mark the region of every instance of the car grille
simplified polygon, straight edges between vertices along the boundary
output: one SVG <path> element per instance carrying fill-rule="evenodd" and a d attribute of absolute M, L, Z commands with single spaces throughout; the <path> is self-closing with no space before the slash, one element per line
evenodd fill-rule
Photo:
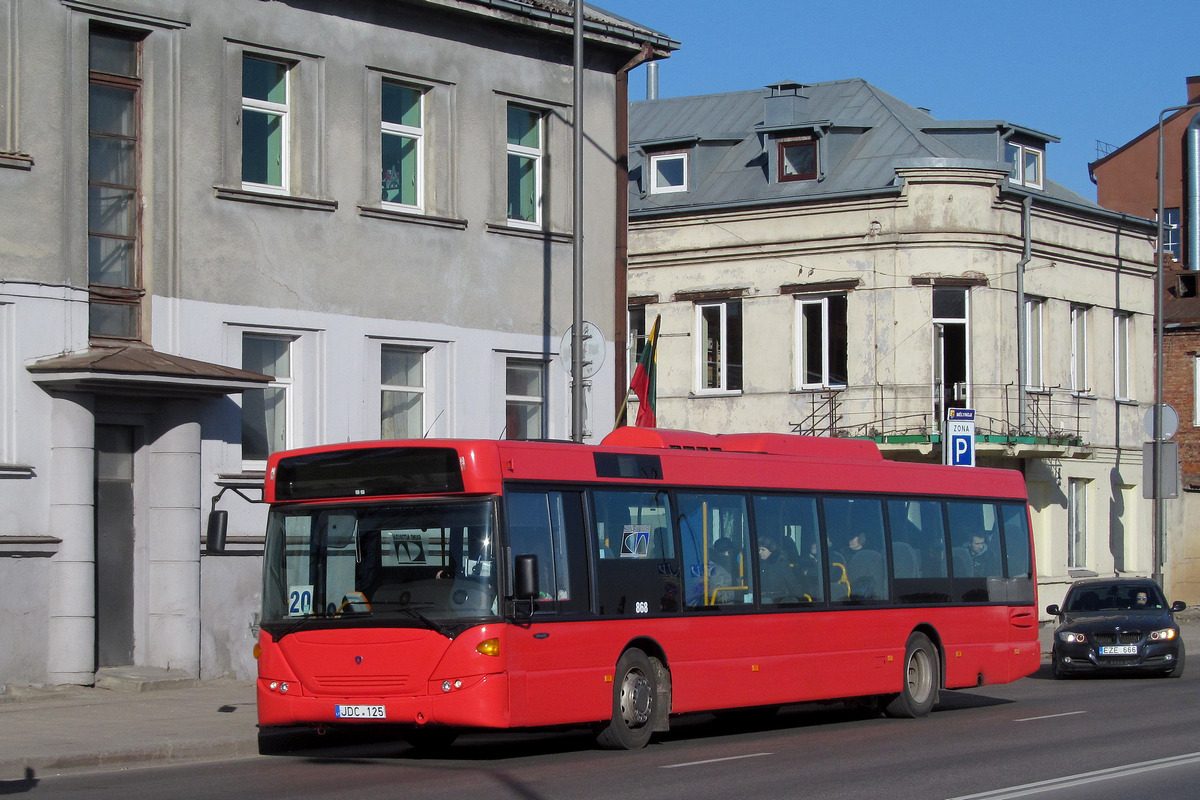
<path fill-rule="evenodd" d="M 1121 631 L 1117 632 L 1095 633 L 1093 637 L 1096 644 L 1101 645 L 1128 644 L 1138 644 L 1142 638 L 1140 631 Z"/>
<path fill-rule="evenodd" d="M 1104 666 L 1110 667 L 1123 666 L 1135 666 L 1139 664 L 1138 657 L 1131 657 L 1125 656 L 1123 657 L 1103 657 L 1100 662 Z"/>

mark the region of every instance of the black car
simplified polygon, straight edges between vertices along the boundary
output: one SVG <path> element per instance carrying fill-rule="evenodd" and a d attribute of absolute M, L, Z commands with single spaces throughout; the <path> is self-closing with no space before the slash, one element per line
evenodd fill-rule
<path fill-rule="evenodd" d="M 1185 662 L 1185 647 L 1173 615 L 1187 607 L 1181 600 L 1168 605 L 1160 586 L 1154 580 L 1139 578 L 1090 578 L 1077 581 L 1068 589 L 1062 607 L 1051 605 L 1045 610 L 1058 618 L 1059 624 L 1054 633 L 1052 648 L 1053 673 L 1056 679 L 1084 673 L 1113 672 L 1145 672 L 1177 677 L 1182 674 Z"/>

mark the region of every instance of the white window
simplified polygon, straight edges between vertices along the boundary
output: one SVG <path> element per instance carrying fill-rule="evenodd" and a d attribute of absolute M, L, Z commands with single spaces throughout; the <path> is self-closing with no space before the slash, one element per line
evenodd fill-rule
<path fill-rule="evenodd" d="M 1087 325 L 1090 308 L 1076 305 L 1071 307 L 1071 390 L 1077 394 L 1087 394 L 1091 392 L 1088 362 L 1089 361 Z"/>
<path fill-rule="evenodd" d="M 688 191 L 688 160 L 687 153 L 662 153 L 649 156 L 650 175 L 650 194 Z"/>
<path fill-rule="evenodd" d="M 642 305 L 628 307 L 628 325 L 627 364 L 628 374 L 631 378 L 646 342 L 649 332 L 646 319 L 646 308 Z"/>
<path fill-rule="evenodd" d="M 538 439 L 546 437 L 546 363 L 538 360 L 515 358 L 507 358 L 505 368 L 506 389 L 505 398 L 506 423 L 504 439 Z"/>
<path fill-rule="evenodd" d="M 424 93 L 421 89 L 387 80 L 383 80 L 381 88 L 381 174 L 382 200 L 383 204 L 418 210 L 423 208 L 424 108 Z"/>
<path fill-rule="evenodd" d="M 1007 142 L 1005 146 L 1005 158 L 1010 167 L 1010 182 L 1016 184 L 1039 189 L 1043 188 L 1044 151 L 1024 145 Z"/>
<path fill-rule="evenodd" d="M 1025 302 L 1026 310 L 1025 318 L 1026 334 L 1025 348 L 1026 360 L 1026 389 L 1030 391 L 1042 391 L 1045 387 L 1043 368 L 1043 313 L 1045 302 L 1042 298 L 1027 298 Z"/>
<path fill-rule="evenodd" d="M 1088 480 L 1079 478 L 1068 478 L 1068 522 L 1067 565 L 1069 569 L 1085 569 L 1087 564 L 1087 494 Z"/>
<path fill-rule="evenodd" d="M 1165 208 L 1163 223 L 1163 238 L 1162 249 L 1165 254 L 1170 254 L 1175 260 L 1180 260 L 1180 207 Z"/>
<path fill-rule="evenodd" d="M 244 54 L 242 58 L 241 175 L 243 188 L 256 191 L 283 194 L 289 192 L 290 122 L 289 93 L 290 64 L 258 55 Z"/>
<path fill-rule="evenodd" d="M 1200 356 L 1193 356 L 1193 375 L 1194 379 L 1193 386 L 1193 426 L 1200 426 Z"/>
<path fill-rule="evenodd" d="M 742 387 L 742 325 L 740 300 L 725 300 L 720 302 L 696 304 L 697 358 L 699 381 L 698 391 L 704 393 L 741 391 Z"/>
<path fill-rule="evenodd" d="M 507 217 L 509 222 L 528 227 L 538 227 L 541 223 L 543 184 L 543 113 L 537 110 L 517 105 L 509 104 L 507 111 Z"/>
<path fill-rule="evenodd" d="M 803 389 L 812 389 L 832 387 L 844 387 L 847 382 L 847 295 L 842 294 L 824 297 L 797 299 L 796 308 L 797 317 L 796 322 L 796 385 Z"/>
<path fill-rule="evenodd" d="M 1125 312 L 1116 312 L 1114 320 L 1114 397 L 1119 400 L 1127 400 L 1131 398 L 1129 351 L 1129 345 L 1131 321 L 1131 315 Z"/>
<path fill-rule="evenodd" d="M 291 446 L 293 373 L 292 337 L 246 333 L 242 337 L 242 368 L 271 376 L 272 380 L 265 388 L 247 389 L 242 393 L 242 456 L 244 469 L 263 469 L 268 456 Z"/>
<path fill-rule="evenodd" d="M 385 439 L 417 439 L 424 437 L 427 390 L 427 358 L 430 348 L 404 345 L 382 344 L 380 348 L 381 382 L 381 417 L 380 436 Z"/>

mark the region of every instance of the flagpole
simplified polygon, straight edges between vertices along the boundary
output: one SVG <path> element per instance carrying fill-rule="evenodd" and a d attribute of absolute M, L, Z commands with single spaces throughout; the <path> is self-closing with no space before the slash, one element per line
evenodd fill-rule
<path fill-rule="evenodd" d="M 634 392 L 634 382 L 637 378 L 640 369 L 648 369 L 643 365 L 649 365 L 649 369 L 655 369 L 657 342 L 661 319 L 661 315 L 657 315 L 650 333 L 641 353 L 631 381 L 616 417 L 615 423 L 619 423 L 627 411 L 630 394 Z"/>

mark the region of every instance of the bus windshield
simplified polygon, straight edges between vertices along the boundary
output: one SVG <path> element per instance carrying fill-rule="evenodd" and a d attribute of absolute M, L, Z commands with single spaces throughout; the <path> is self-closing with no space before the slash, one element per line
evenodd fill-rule
<path fill-rule="evenodd" d="M 269 516 L 265 548 L 263 628 L 280 635 L 319 620 L 322 628 L 337 622 L 421 626 L 444 632 L 461 629 L 460 620 L 474 624 L 497 613 L 495 557 L 495 504 L 491 499 L 443 501 L 426 500 L 364 505 L 332 505 L 274 508 Z"/>

